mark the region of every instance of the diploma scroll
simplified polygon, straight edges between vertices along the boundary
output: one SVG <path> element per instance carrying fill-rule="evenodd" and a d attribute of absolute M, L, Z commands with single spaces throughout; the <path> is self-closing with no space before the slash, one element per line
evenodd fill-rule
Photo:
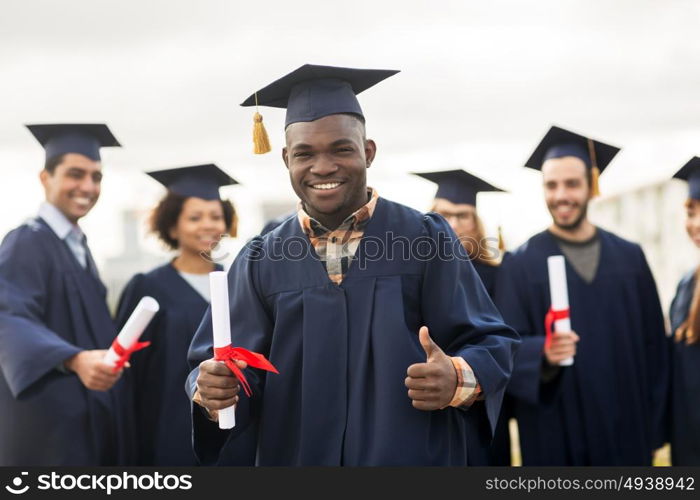
<path fill-rule="evenodd" d="M 560 255 L 547 257 L 551 303 L 551 308 L 550 313 L 555 313 L 554 328 L 554 332 L 566 332 L 571 331 L 571 326 L 569 314 L 569 300 L 564 256 Z M 573 356 L 558 363 L 559 366 L 572 366 L 574 362 Z M 552 335 L 549 331 L 545 334 Z"/>
<path fill-rule="evenodd" d="M 104 362 L 118 369 L 120 361 L 126 362 L 132 350 L 137 344 L 140 337 L 152 319 L 159 309 L 159 304 L 153 297 L 143 296 L 113 343 L 104 358 Z M 116 352 L 114 344 L 118 344 L 121 348 L 117 347 L 122 353 Z"/>
<path fill-rule="evenodd" d="M 229 307 L 228 284 L 227 271 L 214 271 L 209 274 L 210 280 L 211 304 L 213 339 L 213 344 L 214 348 L 221 348 L 231 345 L 230 318 Z M 235 405 L 230 407 L 222 409 L 218 411 L 218 420 L 220 429 L 230 429 L 235 427 Z"/>

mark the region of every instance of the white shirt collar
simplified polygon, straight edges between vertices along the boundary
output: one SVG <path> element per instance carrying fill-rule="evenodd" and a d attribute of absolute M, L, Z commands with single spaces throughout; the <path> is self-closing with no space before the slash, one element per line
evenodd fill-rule
<path fill-rule="evenodd" d="M 65 239 L 71 232 L 77 230 L 78 234 L 82 234 L 82 232 L 77 225 L 71 223 L 61 211 L 49 202 L 44 201 L 40 206 L 38 214 L 49 226 L 61 240 Z"/>

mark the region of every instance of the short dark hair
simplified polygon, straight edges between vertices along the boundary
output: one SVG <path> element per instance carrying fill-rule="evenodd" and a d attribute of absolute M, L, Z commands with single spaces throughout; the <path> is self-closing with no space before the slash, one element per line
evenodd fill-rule
<path fill-rule="evenodd" d="M 65 154 L 59 154 L 61 155 L 54 156 L 46 159 L 44 169 L 49 172 L 49 174 L 53 175 L 58 165 L 59 165 L 64 161 Z"/>
<path fill-rule="evenodd" d="M 184 204 L 188 197 L 169 191 L 166 195 L 158 204 L 152 212 L 149 221 L 149 225 L 150 231 L 156 235 L 169 249 L 174 250 L 179 247 L 179 242 L 170 235 L 171 230 L 176 226 Z M 234 237 L 236 236 L 238 218 L 233 204 L 228 200 L 220 200 L 222 207 L 227 234 Z"/>
<path fill-rule="evenodd" d="M 363 140 L 366 140 L 366 121 L 364 116 L 355 113 L 346 112 L 342 113 L 338 113 L 336 114 L 352 117 L 360 124 L 362 132 L 362 136 Z M 290 125 L 294 125 L 292 123 L 285 128 L 285 135 Z"/>

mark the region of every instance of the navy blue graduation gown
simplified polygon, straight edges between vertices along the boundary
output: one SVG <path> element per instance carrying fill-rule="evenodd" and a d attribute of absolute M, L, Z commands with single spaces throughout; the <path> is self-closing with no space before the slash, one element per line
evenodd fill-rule
<path fill-rule="evenodd" d="M 112 389 L 106 392 L 86 390 L 75 373 L 63 373 L 56 369 L 63 361 L 84 349 L 107 349 L 117 334 L 105 301 L 106 290 L 98 278 L 79 264 L 65 243 L 61 241 L 42 219 L 37 218 L 10 232 L 0 247 L 0 426 L 0 465 L 111 465 L 128 463 L 131 459 L 132 435 L 129 428 L 131 406 L 128 393 L 128 376 L 122 377 Z"/>
<path fill-rule="evenodd" d="M 566 267 L 572 328 L 580 336 L 574 366 L 561 368 L 553 380 L 543 384 L 541 374 L 544 357 L 544 317 L 550 305 L 547 256 L 562 254 L 553 236 L 545 231 L 534 236 L 505 259 L 499 272 L 496 290 L 496 303 L 506 322 L 520 333 L 523 342 L 516 358 L 508 392 L 514 396 L 515 415 L 518 421 L 523 465 L 650 465 L 653 450 L 662 445 L 668 365 L 664 321 L 654 281 L 641 247 L 598 228 L 601 244 L 600 263 L 592 283 L 586 283 L 567 262 Z"/>
<path fill-rule="evenodd" d="M 496 278 L 499 267 L 482 263 L 478 261 L 472 261 L 473 265 L 485 288 L 489 296 L 493 299 L 495 292 Z"/>
<path fill-rule="evenodd" d="M 174 465 L 196 465 L 196 460 L 192 447 L 190 409 L 189 399 L 181 388 L 189 373 L 187 362 L 187 351 L 196 330 L 208 306 L 208 302 L 182 278 L 172 264 L 168 263 L 145 274 L 137 274 L 129 282 L 122 293 L 117 311 L 116 322 L 121 329 L 142 297 L 150 296 L 158 301 L 160 308 L 140 339 L 153 342 L 147 349 L 135 353 L 132 357 L 132 375 L 134 379 L 136 424 L 138 439 L 138 464 L 163 466 Z"/>
<path fill-rule="evenodd" d="M 263 236 L 274 229 L 287 219 L 291 217 L 296 217 L 296 213 L 292 214 L 286 214 L 275 218 L 268 221 L 263 227 L 260 233 L 261 236 Z"/>
<path fill-rule="evenodd" d="M 693 466 L 700 466 L 700 343 L 689 345 L 684 342 L 676 342 L 670 339 L 672 343 L 671 354 L 671 399 L 670 436 L 672 460 L 672 465 Z M 687 319 L 692 301 L 695 284 L 695 270 L 685 275 L 680 282 L 670 310 L 670 317 L 672 328 L 672 333 Z"/>
<path fill-rule="evenodd" d="M 469 465 L 489 466 L 509 466 L 511 454 L 508 421 L 512 413 L 511 408 L 512 404 L 509 395 L 505 393 L 501 408 L 501 412 L 492 438 L 481 442 L 471 439 L 469 443 Z M 485 264 L 478 261 L 472 261 L 475 269 L 492 300 L 494 300 L 497 275 L 499 266 Z M 471 425 L 478 429 L 488 429 L 488 421 L 483 408 L 477 405 L 473 408 L 468 417 L 471 421 Z M 491 436 L 491 433 L 478 432 L 477 436 Z"/>
<path fill-rule="evenodd" d="M 461 355 L 472 367 L 487 396 L 483 402 L 492 430 L 495 425 L 511 368 L 511 360 L 518 343 L 517 334 L 504 324 L 459 242 L 448 245 L 450 258 L 400 258 L 398 243 L 394 258 L 377 251 L 376 238 L 387 240 L 389 232 L 408 241 L 438 240 L 438 233 L 456 238 L 445 220 L 434 214 L 425 215 L 403 206 L 380 198 L 346 277 L 340 285 L 332 283 L 295 217 L 287 220 L 268 235 L 251 240 L 229 271 L 232 336 L 234 344 L 266 355 L 280 371 L 279 375 L 246 370 L 254 392 L 252 399 L 242 396 L 237 408 L 237 425 L 232 431 L 221 431 L 196 404 L 193 410 L 194 448 L 203 463 L 242 463 L 234 460 L 240 437 L 246 450 L 250 440 L 257 443 L 257 465 L 464 465 L 468 462 L 466 411 L 454 408 L 428 412 L 413 409 L 404 384 L 408 366 L 426 359 L 417 337 L 420 326 L 427 325 L 434 340 L 448 355 Z M 188 354 L 193 369 L 186 388 L 192 396 L 199 362 L 212 357 L 210 314 L 206 315 Z M 279 239 L 290 243 L 287 258 L 279 259 Z M 293 248 L 306 248 L 298 259 L 289 258 Z M 461 259 L 452 255 L 455 248 Z"/>

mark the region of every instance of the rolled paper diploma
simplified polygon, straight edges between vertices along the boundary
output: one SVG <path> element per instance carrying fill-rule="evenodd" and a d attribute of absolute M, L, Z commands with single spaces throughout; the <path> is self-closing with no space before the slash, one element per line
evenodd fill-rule
<path fill-rule="evenodd" d="M 138 341 L 143 332 L 159 309 L 159 304 L 154 298 L 147 296 L 143 296 L 139 302 L 122 329 L 118 335 L 116 340 L 123 349 L 129 351 Z M 115 352 L 114 347 L 111 346 L 104 358 L 104 362 L 114 367 L 121 356 Z"/>
<path fill-rule="evenodd" d="M 551 309 L 554 311 L 569 311 L 569 300 L 564 256 L 560 255 L 547 257 L 551 302 Z M 571 326 L 569 314 L 562 318 L 557 318 L 554 322 L 554 332 L 566 332 L 571 331 Z M 574 358 L 571 357 L 559 362 L 558 366 L 570 366 L 574 364 Z"/>
<path fill-rule="evenodd" d="M 212 318 L 213 344 L 214 348 L 218 348 L 225 347 L 231 344 L 230 322 L 228 288 L 227 271 L 214 271 L 209 274 L 210 280 L 211 310 Z M 222 409 L 218 411 L 218 420 L 220 429 L 230 429 L 235 427 L 235 405 L 230 407 Z"/>

